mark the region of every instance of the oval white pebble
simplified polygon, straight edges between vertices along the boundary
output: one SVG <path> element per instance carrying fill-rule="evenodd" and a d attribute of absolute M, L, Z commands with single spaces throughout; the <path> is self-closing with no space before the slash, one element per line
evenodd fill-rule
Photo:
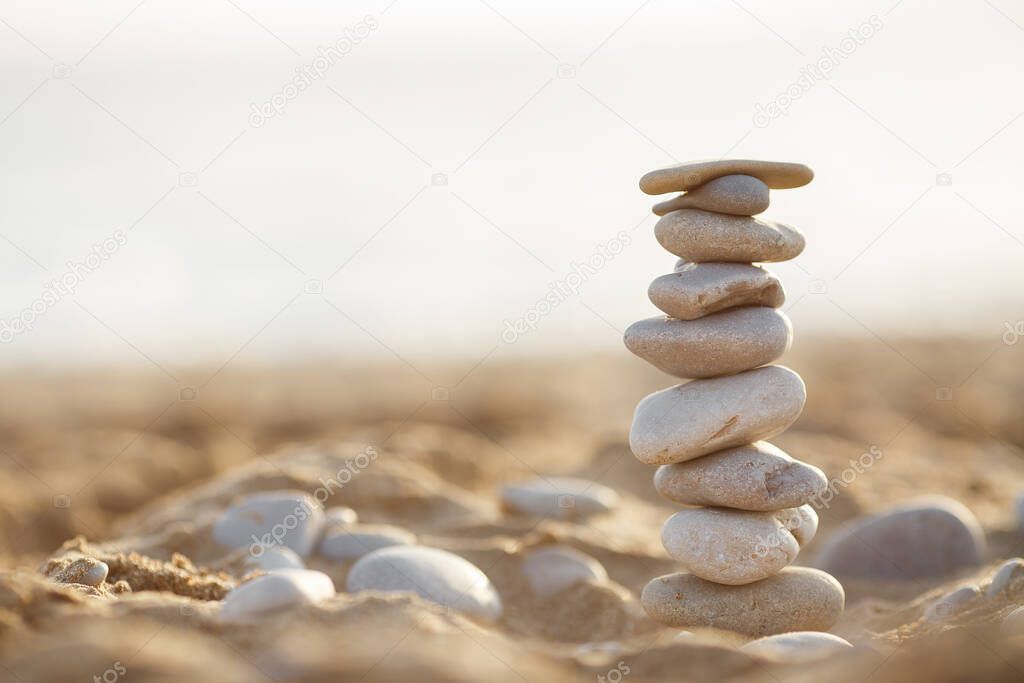
<path fill-rule="evenodd" d="M 79 576 L 79 583 L 90 586 L 95 587 L 101 584 L 108 577 L 109 568 L 107 564 L 101 561 L 97 561 L 86 570 Z"/>
<path fill-rule="evenodd" d="M 925 612 L 925 620 L 933 622 L 940 622 L 953 618 L 966 609 L 968 605 L 981 595 L 979 588 L 973 585 L 968 585 L 953 590 L 931 605 Z"/>
<path fill-rule="evenodd" d="M 332 580 L 323 572 L 300 569 L 285 569 L 275 571 L 258 577 L 239 586 L 228 593 L 221 606 L 220 615 L 222 619 L 235 621 L 303 604 L 314 604 L 336 595 Z"/>
<path fill-rule="evenodd" d="M 534 551 L 528 554 L 523 564 L 523 572 L 533 592 L 543 597 L 550 597 L 582 581 L 604 582 L 608 580 L 607 572 L 598 560 L 574 548 L 566 546 L 549 546 Z"/>
<path fill-rule="evenodd" d="M 501 499 L 507 509 L 539 517 L 562 519 L 578 519 L 609 511 L 618 504 L 619 496 L 613 489 L 589 480 L 567 477 L 541 477 L 529 481 L 506 485 L 501 492 Z"/>
<path fill-rule="evenodd" d="M 502 604 L 499 596 L 488 577 L 477 567 L 460 556 L 438 549 L 415 546 L 394 546 L 375 551 L 362 557 L 351 569 L 346 579 L 346 587 L 349 592 L 355 593 L 368 590 L 390 592 L 412 592 L 427 600 L 491 621 L 499 619 L 502 612 Z"/>
<path fill-rule="evenodd" d="M 986 592 L 987 597 L 991 598 L 1000 594 L 1022 577 L 1024 577 L 1024 559 L 1020 558 L 1013 558 L 1008 560 L 994 573 L 993 578 Z"/>
<path fill-rule="evenodd" d="M 369 553 L 382 548 L 399 545 L 412 545 L 416 543 L 416 536 L 403 528 L 386 525 L 358 525 L 327 532 L 320 544 L 319 553 L 325 557 L 336 560 L 349 561 L 355 560 Z"/>
<path fill-rule="evenodd" d="M 779 634 L 758 639 L 750 642 L 741 647 L 742 651 L 781 662 L 794 663 L 801 663 L 819 660 L 840 652 L 854 648 L 852 644 L 840 637 L 827 633 L 811 631 L 802 631 Z"/>
<path fill-rule="evenodd" d="M 259 554 L 250 555 L 249 563 L 259 569 L 267 572 L 285 569 L 305 569 L 305 565 L 301 557 L 293 550 L 284 546 L 271 546 L 273 547 L 262 548 Z"/>
<path fill-rule="evenodd" d="M 346 506 L 335 506 L 325 510 L 325 523 L 329 525 L 345 526 L 355 524 L 358 520 L 358 516 L 355 510 Z"/>
<path fill-rule="evenodd" d="M 324 522 L 324 514 L 320 505 L 314 498 L 303 492 L 286 490 L 265 492 L 249 495 L 223 512 L 213 526 L 213 538 L 217 543 L 230 548 L 250 547 L 250 554 L 257 555 L 256 548 L 283 545 L 291 549 L 304 558 L 311 553 L 322 530 Z"/>

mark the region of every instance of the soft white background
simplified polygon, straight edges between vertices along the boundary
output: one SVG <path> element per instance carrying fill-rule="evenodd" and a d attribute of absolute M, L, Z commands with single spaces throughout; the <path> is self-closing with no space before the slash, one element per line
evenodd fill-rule
<path fill-rule="evenodd" d="M 803 189 L 775 192 L 767 215 L 803 229 L 809 246 L 797 262 L 773 266 L 785 281 L 798 341 L 815 333 L 872 334 L 890 344 L 901 335 L 959 331 L 998 340 L 1008 324 L 1023 318 L 1020 149 L 1024 148 L 1024 7 L 1008 0 L 845 2 L 707 1 L 545 2 L 462 0 L 286 3 L 257 0 L 49 2 L 0 2 L 0 317 L 11 318 L 40 294 L 46 282 L 118 229 L 128 234 L 128 244 L 12 343 L 0 346 L 1 363 L 141 362 L 172 368 L 199 363 L 433 355 L 500 358 L 514 354 L 620 349 L 622 328 L 655 311 L 645 298 L 647 283 L 674 262 L 653 240 L 651 202 L 635 185 L 642 172 L 678 161 L 729 156 L 803 161 L 817 170 L 817 180 Z M 631 232 L 634 243 L 516 344 L 502 344 L 503 321 L 526 314 L 556 281 L 622 229 Z M 368 14 L 380 25 L 326 75 L 260 128 L 249 126 L 250 105 L 268 100 L 304 65 Z M 873 14 L 884 28 L 764 129 L 752 123 L 756 103 L 766 104 Z M 302 293 L 308 280 L 323 280 L 324 295 Z M 180 174 L 197 173 L 196 186 L 179 186 Z M 559 65 L 572 65 L 576 77 L 559 79 Z M 935 184 L 939 173 L 952 173 L 952 186 Z M 448 174 L 447 186 L 430 184 L 436 173 Z"/>

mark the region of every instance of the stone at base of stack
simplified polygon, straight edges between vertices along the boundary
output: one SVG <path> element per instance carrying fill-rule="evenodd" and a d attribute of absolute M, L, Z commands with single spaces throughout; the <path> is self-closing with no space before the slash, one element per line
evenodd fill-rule
<path fill-rule="evenodd" d="M 786 298 L 777 278 L 754 264 L 792 259 L 804 249 L 804 236 L 791 226 L 751 217 L 767 208 L 769 190 L 805 186 L 814 173 L 802 164 L 743 160 L 693 162 L 652 172 L 640 179 L 641 189 L 650 194 L 686 192 L 654 207 L 660 219 L 654 231 L 661 246 L 681 258 L 673 273 L 656 278 L 649 291 L 650 300 L 667 316 L 640 321 L 626 330 L 625 344 L 634 353 L 670 375 L 693 380 L 649 395 L 637 406 L 630 434 L 630 447 L 641 462 L 659 466 L 654 487 L 667 499 L 692 507 L 672 515 L 661 531 L 667 553 L 687 571 L 654 578 L 645 588 L 640 601 L 652 619 L 673 627 L 715 627 L 757 637 L 792 631 L 829 630 L 844 609 L 845 594 L 837 579 L 819 570 L 790 566 L 817 531 L 818 516 L 811 503 L 827 489 L 828 481 L 819 469 L 794 459 L 766 441 L 788 428 L 802 411 L 806 395 L 802 379 L 786 367 L 771 365 L 791 346 L 792 330 L 788 318 L 777 310 Z"/>

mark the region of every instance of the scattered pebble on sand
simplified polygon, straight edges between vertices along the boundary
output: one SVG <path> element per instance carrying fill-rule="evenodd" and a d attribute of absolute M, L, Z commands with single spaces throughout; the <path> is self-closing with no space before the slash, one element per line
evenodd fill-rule
<path fill-rule="evenodd" d="M 812 631 L 801 631 L 774 635 L 758 639 L 745 644 L 741 649 L 746 652 L 781 662 L 790 663 L 804 663 L 820 660 L 830 656 L 853 648 L 852 644 L 840 637 L 832 634 Z"/>
<path fill-rule="evenodd" d="M 589 480 L 569 477 L 540 477 L 532 480 L 504 486 L 501 491 L 501 500 L 506 509 L 538 517 L 561 519 L 582 519 L 597 514 L 609 512 L 619 504 L 619 495 L 611 488 Z"/>
<path fill-rule="evenodd" d="M 945 621 L 956 617 L 981 596 L 981 590 L 975 585 L 966 585 L 958 588 L 948 593 L 932 604 L 926 611 L 924 616 L 926 621 L 935 622 Z"/>
<path fill-rule="evenodd" d="M 237 621 L 304 604 L 314 604 L 335 595 L 335 589 L 330 578 L 322 572 L 302 569 L 283 569 L 259 576 L 235 588 L 225 597 L 220 610 L 220 617 L 225 620 Z"/>
<path fill-rule="evenodd" d="M 563 591 L 580 581 L 604 582 L 608 580 L 607 572 L 598 560 L 576 549 L 566 546 L 550 546 L 538 549 L 528 553 L 523 563 L 523 572 L 533 592 L 542 597 L 549 597 Z"/>
<path fill-rule="evenodd" d="M 992 598 L 1001 594 L 1024 577 L 1024 559 L 1018 557 L 1007 560 L 1004 564 L 1000 566 L 994 574 L 992 580 L 987 589 L 986 593 L 987 597 Z"/>
<path fill-rule="evenodd" d="M 959 502 L 944 497 L 930 497 L 862 518 L 832 535 L 818 554 L 816 566 L 842 578 L 903 580 L 946 576 L 962 569 L 980 564 L 984 555 L 985 540 L 979 524 L 972 513 Z"/>
<path fill-rule="evenodd" d="M 257 546 L 285 545 L 303 557 L 308 556 L 314 548 L 322 530 L 324 522 L 322 508 L 314 498 L 301 491 L 270 491 L 248 495 L 223 512 L 213 526 L 213 539 L 227 548 L 250 548 Z"/>
<path fill-rule="evenodd" d="M 367 554 L 354 564 L 347 576 L 346 587 L 349 592 L 356 593 L 363 591 L 412 592 L 429 601 L 464 612 L 487 621 L 497 620 L 502 614 L 502 602 L 490 580 L 480 569 L 460 556 L 438 549 L 415 546 L 392 546 Z"/>
<path fill-rule="evenodd" d="M 367 525 L 354 525 L 339 529 L 330 530 L 324 536 L 319 547 L 319 553 L 326 558 L 345 561 L 353 561 L 369 553 L 382 548 L 399 545 L 412 545 L 416 543 L 416 536 L 403 528 L 389 525 Z"/>
<path fill-rule="evenodd" d="M 249 563 L 260 570 L 267 571 L 286 569 L 305 569 L 305 563 L 297 553 L 290 548 L 283 546 L 273 546 L 261 549 L 260 555 L 249 555 Z"/>

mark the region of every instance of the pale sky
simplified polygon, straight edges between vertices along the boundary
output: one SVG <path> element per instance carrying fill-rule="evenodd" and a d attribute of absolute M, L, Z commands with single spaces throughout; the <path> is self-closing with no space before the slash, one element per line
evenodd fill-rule
<path fill-rule="evenodd" d="M 38 305 L 31 328 L 6 335 L 0 363 L 125 362 L 163 365 L 326 358 L 508 355 L 621 350 L 621 329 L 655 312 L 645 288 L 675 261 L 653 239 L 652 199 L 636 188 L 640 174 L 668 163 L 723 156 L 801 161 L 815 169 L 818 178 L 806 188 L 774 192 L 766 216 L 803 230 L 809 246 L 796 262 L 770 266 L 783 278 L 796 334 L 938 334 L 954 331 L 998 338 L 1024 316 L 1020 152 L 1024 147 L 1024 8 L 1006 0 L 847 2 L 692 1 L 608 2 L 445 1 L 307 2 L 129 0 L 124 2 L 0 2 L 0 279 L 0 319 L 16 319 L 106 238 L 123 239 L 94 269 L 77 271 L 75 291 Z M 631 241 L 512 343 L 501 337 L 507 323 L 533 314 L 551 287 L 624 231 Z M 285 91 L 291 81 L 325 65 L 317 52 L 349 36 L 343 53 L 302 91 Z M 754 119 L 787 90 L 787 113 Z M 253 109 L 273 100 L 279 111 L 254 125 Z M 832 65 L 827 79 L 806 74 L 824 58 Z"/>

